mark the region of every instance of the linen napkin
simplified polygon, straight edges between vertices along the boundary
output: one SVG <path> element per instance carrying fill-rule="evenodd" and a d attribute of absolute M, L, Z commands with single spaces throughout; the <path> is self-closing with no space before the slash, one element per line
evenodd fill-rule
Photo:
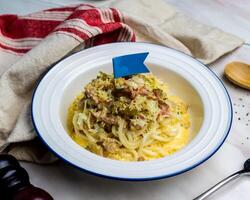
<path fill-rule="evenodd" d="M 20 160 L 24 160 L 39 163 L 50 163 L 55 161 L 56 157 L 49 153 L 37 138 L 30 119 L 30 103 L 32 92 L 37 82 L 41 77 L 54 63 L 76 51 L 97 45 L 114 42 L 133 41 L 144 41 L 151 42 L 171 47 L 196 57 L 205 63 L 209 63 L 240 46 L 244 41 L 232 35 L 223 32 L 217 29 L 203 25 L 198 22 L 194 21 L 178 12 L 172 7 L 159 0 L 140 0 L 136 1 L 128 0 L 121 0 L 119 1 L 111 1 L 108 6 L 116 7 L 114 8 L 98 8 L 91 5 L 83 4 L 51 9 L 23 16 L 9 15 L 4 15 L 0 16 L 0 151 L 10 153 Z"/>

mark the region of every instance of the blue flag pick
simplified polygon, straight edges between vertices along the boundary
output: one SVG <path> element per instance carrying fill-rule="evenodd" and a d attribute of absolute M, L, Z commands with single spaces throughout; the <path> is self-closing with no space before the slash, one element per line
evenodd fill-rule
<path fill-rule="evenodd" d="M 124 77 L 136 74 L 143 73 L 148 73 L 149 71 L 147 67 L 145 66 L 144 61 L 148 55 L 150 53 L 146 52 L 144 53 L 140 53 L 127 55 L 116 57 L 115 56 L 112 60 L 113 62 L 113 66 L 114 78 Z"/>

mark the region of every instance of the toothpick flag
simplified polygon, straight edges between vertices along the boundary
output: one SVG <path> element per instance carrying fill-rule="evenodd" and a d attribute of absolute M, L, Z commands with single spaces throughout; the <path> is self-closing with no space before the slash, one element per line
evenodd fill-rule
<path fill-rule="evenodd" d="M 113 58 L 113 66 L 114 78 L 124 77 L 136 74 L 143 73 L 148 73 L 149 71 L 147 67 L 145 66 L 144 62 L 149 53 L 147 52 L 143 53 L 140 53 L 127 55 L 116 57 Z"/>

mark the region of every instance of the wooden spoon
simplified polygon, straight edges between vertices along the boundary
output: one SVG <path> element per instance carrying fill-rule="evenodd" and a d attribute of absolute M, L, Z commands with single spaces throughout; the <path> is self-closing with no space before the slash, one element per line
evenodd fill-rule
<path fill-rule="evenodd" d="M 238 62 L 236 61 L 227 64 L 224 71 L 225 75 L 230 81 L 239 86 L 250 90 L 250 65 L 242 62 Z"/>

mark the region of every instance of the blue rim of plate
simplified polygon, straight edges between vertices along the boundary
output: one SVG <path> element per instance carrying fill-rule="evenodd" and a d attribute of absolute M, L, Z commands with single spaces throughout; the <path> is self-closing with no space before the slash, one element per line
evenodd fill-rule
<path fill-rule="evenodd" d="M 224 84 L 220 78 L 206 65 L 204 64 L 200 61 L 189 55 L 178 50 L 174 49 L 161 45 L 157 45 L 152 43 L 142 42 L 135 42 L 138 43 L 148 44 L 152 45 L 157 46 L 175 51 L 177 53 L 187 57 L 200 64 L 200 66 L 204 67 L 211 75 L 215 77 L 215 78 L 222 87 L 223 88 L 226 95 L 229 103 L 230 113 L 230 119 L 226 133 L 218 146 L 205 158 L 193 165 L 177 172 L 169 174 L 159 176 L 147 178 L 127 178 L 110 176 L 101 174 L 91 171 L 82 168 L 67 160 L 62 156 L 60 155 L 51 148 L 42 137 L 37 128 L 34 121 L 33 105 L 33 101 L 35 96 L 35 94 L 40 83 L 50 70 L 57 64 L 67 58 L 71 56 L 80 52 L 84 51 L 85 49 L 70 55 L 70 56 L 64 58 L 55 63 L 50 69 L 46 71 L 38 81 L 32 95 L 31 106 L 31 119 L 34 129 L 41 140 L 54 155 L 62 160 L 66 163 L 81 171 L 86 173 L 92 175 L 99 177 L 115 180 L 126 181 L 147 181 L 158 180 L 175 176 L 186 172 L 191 170 L 195 168 L 206 161 L 214 155 L 220 148 L 225 141 L 228 136 L 231 129 L 233 118 L 233 111 L 232 102 L 228 92 Z M 135 43 L 133 42 L 117 42 L 114 44 L 119 43 Z M 95 47 L 101 46 L 110 45 L 112 44 L 102 44 L 104 45 L 99 45 Z"/>

